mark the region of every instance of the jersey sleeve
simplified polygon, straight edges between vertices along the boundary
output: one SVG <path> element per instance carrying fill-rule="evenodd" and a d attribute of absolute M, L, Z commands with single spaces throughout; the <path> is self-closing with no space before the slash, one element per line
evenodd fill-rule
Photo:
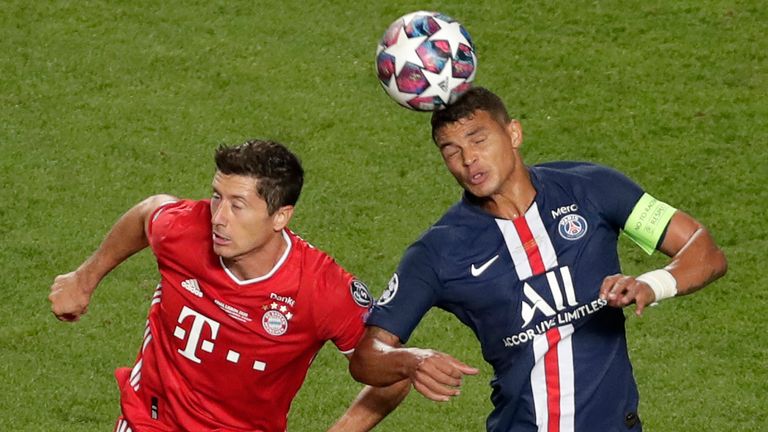
<path fill-rule="evenodd" d="M 644 192 L 642 188 L 626 176 L 618 171 L 611 168 L 595 165 L 589 165 L 584 168 L 584 173 L 589 180 L 588 195 L 589 200 L 602 216 L 613 226 L 618 229 L 622 229 L 635 206 Z"/>
<path fill-rule="evenodd" d="M 195 244 L 209 236 L 209 203 L 204 201 L 178 200 L 180 201 L 170 201 L 162 204 L 151 214 L 147 232 L 149 244 L 156 257 L 172 257 L 179 252 L 179 243 L 187 244 Z M 206 229 L 200 229 L 203 223 Z"/>
<path fill-rule="evenodd" d="M 403 343 L 407 342 L 415 328 L 430 308 L 436 304 L 438 298 L 437 293 L 441 284 L 436 270 L 432 263 L 430 252 L 428 248 L 423 242 L 419 241 L 407 249 L 395 273 L 390 280 L 388 286 L 376 304 L 367 320 L 366 325 L 379 327 L 397 336 Z"/>
<path fill-rule="evenodd" d="M 662 241 L 666 228 L 676 209 L 646 193 L 641 187 L 620 172 L 609 168 L 596 166 L 591 174 L 593 186 L 590 201 L 597 204 L 602 215 L 615 227 L 622 229 L 624 234 L 650 255 Z"/>
<path fill-rule="evenodd" d="M 365 284 L 347 272 L 334 262 L 323 273 L 316 301 L 318 307 L 312 309 L 321 312 L 317 317 L 317 321 L 319 336 L 324 340 L 331 340 L 341 352 L 346 354 L 352 352 L 363 335 L 365 328 L 364 324 L 365 318 L 373 302 Z"/>
<path fill-rule="evenodd" d="M 148 238 L 149 244 L 156 256 L 162 244 L 163 239 L 167 238 L 173 231 L 173 226 L 175 221 L 175 217 L 178 212 L 176 210 L 185 205 L 185 201 L 168 201 L 157 207 L 150 216 L 148 227 Z"/>

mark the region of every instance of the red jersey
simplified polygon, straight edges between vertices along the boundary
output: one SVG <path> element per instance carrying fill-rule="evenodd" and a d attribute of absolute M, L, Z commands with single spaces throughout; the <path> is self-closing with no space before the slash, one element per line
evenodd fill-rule
<path fill-rule="evenodd" d="M 284 431 L 291 402 L 303 382 L 310 364 L 324 343 L 330 339 L 342 352 L 352 351 L 364 332 L 364 317 L 372 302 L 365 285 L 355 279 L 326 254 L 316 249 L 288 230 L 282 233 L 288 248 L 269 274 L 250 280 L 240 280 L 224 266 L 223 261 L 213 251 L 209 201 L 178 201 L 161 206 L 154 214 L 149 227 L 149 243 L 156 257 L 161 278 L 150 307 L 143 344 L 134 367 L 117 369 L 116 374 L 121 392 L 122 412 L 134 431 Z"/>

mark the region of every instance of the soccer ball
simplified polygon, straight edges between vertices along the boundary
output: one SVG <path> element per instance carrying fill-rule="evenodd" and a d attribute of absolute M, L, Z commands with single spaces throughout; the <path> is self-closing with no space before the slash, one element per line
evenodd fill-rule
<path fill-rule="evenodd" d="M 473 42 L 468 32 L 459 22 L 450 17 L 438 12 L 419 11 L 404 15 L 393 22 L 385 32 L 378 46 L 376 54 L 376 63 L 378 79 L 390 97 L 404 107 L 420 111 L 433 111 L 441 109 L 455 100 L 470 87 L 476 73 L 477 63 Z"/>

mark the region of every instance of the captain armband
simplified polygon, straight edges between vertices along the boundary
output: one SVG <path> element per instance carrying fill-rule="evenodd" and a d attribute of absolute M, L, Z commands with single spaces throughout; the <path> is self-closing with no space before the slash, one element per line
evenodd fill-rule
<path fill-rule="evenodd" d="M 675 208 L 663 202 L 658 200 L 645 192 L 638 201 L 632 211 L 624 226 L 624 234 L 626 235 L 637 244 L 648 254 L 652 254 L 659 242 L 669 222 L 676 210 Z"/>

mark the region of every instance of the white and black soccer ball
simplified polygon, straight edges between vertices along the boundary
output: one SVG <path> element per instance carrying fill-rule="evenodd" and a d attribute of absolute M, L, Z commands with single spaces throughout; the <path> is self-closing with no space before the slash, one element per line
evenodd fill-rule
<path fill-rule="evenodd" d="M 459 22 L 450 17 L 438 12 L 419 11 L 404 15 L 393 22 L 385 32 L 378 46 L 376 54 L 376 63 L 378 79 L 388 94 L 402 106 L 419 111 L 433 111 L 441 109 L 455 100 L 470 87 L 475 77 L 477 68 L 477 59 L 473 42 L 468 32 Z"/>

